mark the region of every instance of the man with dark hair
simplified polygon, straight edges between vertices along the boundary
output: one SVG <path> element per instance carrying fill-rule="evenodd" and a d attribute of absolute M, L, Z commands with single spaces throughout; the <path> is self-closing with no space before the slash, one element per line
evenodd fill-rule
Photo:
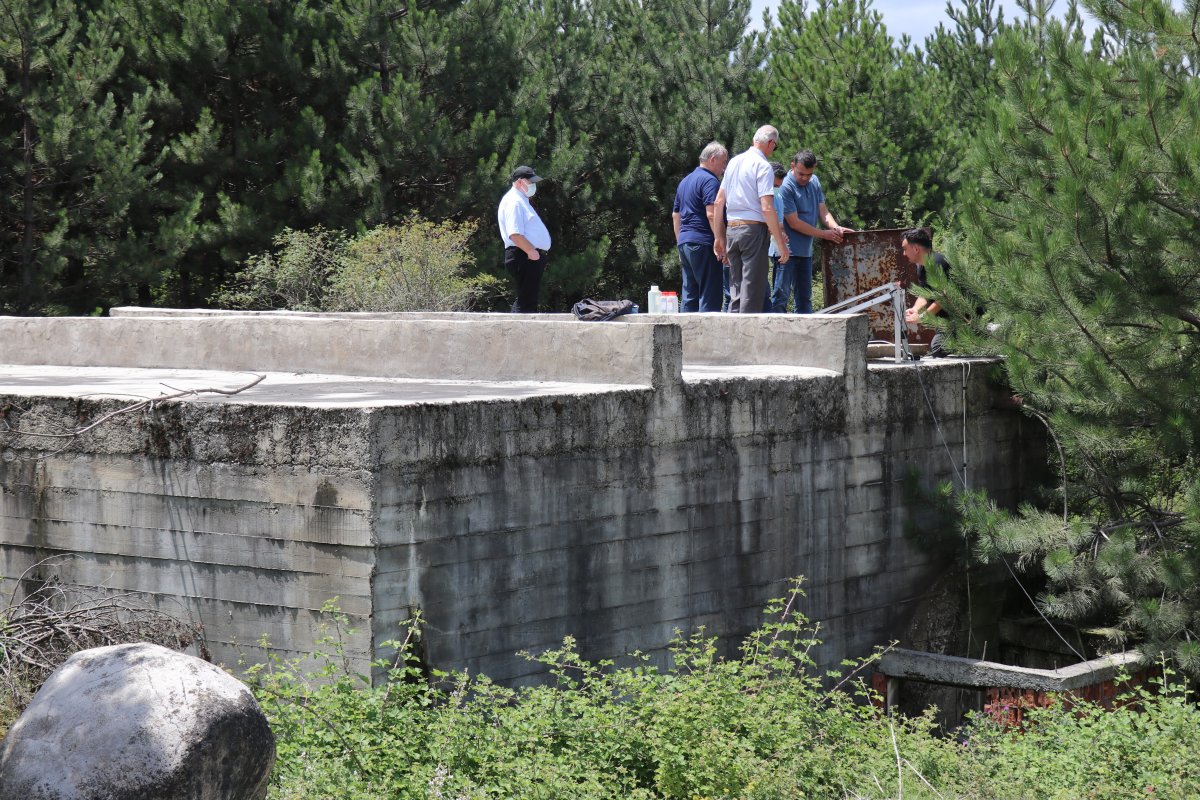
<path fill-rule="evenodd" d="M 844 233 L 854 229 L 841 226 L 825 206 L 825 198 L 819 180 L 814 174 L 817 159 L 811 150 L 804 149 L 795 154 L 791 160 L 791 169 L 778 192 L 776 205 L 788 238 L 790 258 L 780 260 L 776 268 L 773 292 L 770 299 L 771 310 L 781 314 L 787 310 L 790 295 L 794 292 L 795 313 L 812 313 L 812 245 L 814 237 L 840 243 Z M 826 224 L 824 229 L 817 228 L 820 223 Z"/>
<path fill-rule="evenodd" d="M 680 311 L 685 312 L 714 312 L 722 309 L 723 267 L 712 251 L 718 222 L 715 217 L 715 201 L 729 157 L 725 147 L 716 141 L 709 143 L 700 153 L 699 166 L 681 181 L 676 192 L 672 214 L 673 226 L 681 263 L 683 296 Z"/>
<path fill-rule="evenodd" d="M 927 229 L 918 228 L 907 230 L 902 236 L 901 249 L 906 258 L 917 267 L 917 284 L 928 290 L 927 263 L 931 261 L 946 273 L 950 271 L 950 264 L 941 253 L 933 252 L 931 235 Z M 918 323 L 923 315 L 946 317 L 947 314 L 937 299 L 932 300 L 922 297 L 918 297 L 911 308 L 906 311 L 905 320 L 910 323 Z M 945 347 L 945 340 L 942 332 L 938 331 L 930 343 L 928 353 L 929 357 L 944 357 L 951 354 Z"/>
<path fill-rule="evenodd" d="M 502 198 L 497 211 L 499 229 L 505 247 L 504 266 L 514 280 L 516 295 L 512 308 L 513 313 L 536 313 L 541 282 L 551 241 L 549 232 L 530 202 L 537 189 L 536 183 L 543 179 L 531 168 L 523 165 L 516 168 L 510 176 L 511 188 Z"/>

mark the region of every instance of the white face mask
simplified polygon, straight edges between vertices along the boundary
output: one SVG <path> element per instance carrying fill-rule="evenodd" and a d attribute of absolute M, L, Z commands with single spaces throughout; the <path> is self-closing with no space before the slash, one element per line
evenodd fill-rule
<path fill-rule="evenodd" d="M 531 198 L 535 196 L 537 187 L 536 183 L 528 183 L 525 191 L 525 195 L 527 198 Z"/>

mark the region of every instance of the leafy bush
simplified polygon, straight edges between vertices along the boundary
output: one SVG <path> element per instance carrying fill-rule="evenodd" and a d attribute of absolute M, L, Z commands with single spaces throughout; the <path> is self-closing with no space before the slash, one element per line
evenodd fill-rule
<path fill-rule="evenodd" d="M 247 259 L 234 281 L 213 296 L 211 302 L 220 307 L 243 310 L 268 310 L 283 309 L 299 311 L 325 311 L 330 282 L 340 269 L 346 240 L 343 234 L 316 227 L 305 232 L 286 228 L 274 238 L 275 252 L 264 253 Z"/>
<path fill-rule="evenodd" d="M 398 227 L 379 226 L 353 238 L 318 227 L 305 231 L 286 229 L 274 239 L 275 251 L 249 258 L 233 283 L 214 295 L 211 302 L 222 307 L 251 310 L 283 309 L 301 311 L 449 311 L 469 309 L 476 300 L 494 291 L 498 279 L 488 275 L 467 277 L 466 272 L 475 261 L 466 244 L 477 228 L 475 223 L 431 222 L 411 214 Z"/>
<path fill-rule="evenodd" d="M 412 311 L 425 310 L 448 311 L 468 309 L 477 297 L 491 288 L 496 279 L 492 276 L 464 277 L 464 270 L 474 264 L 474 257 L 466 245 L 478 226 L 474 222 L 458 224 L 452 222 L 434 223 L 412 214 L 398 227 L 380 226 L 351 241 L 346 248 L 342 268 L 332 276 L 330 307 L 335 310 L 356 311 Z"/>
<path fill-rule="evenodd" d="M 979 788 L 971 797 L 988 798 L 1031 797 L 1061 800 L 1080 798 L 1192 798 L 1200 795 L 1200 768 L 1190 756 L 1200 744 L 1200 712 L 1185 685 L 1168 683 L 1172 673 L 1167 669 L 1165 677 L 1148 688 L 1140 687 L 1119 699 L 1115 709 L 1108 710 L 1089 702 L 1027 710 L 1022 734 L 1017 735 L 984 718 L 975 721 L 968 747 L 963 748 L 964 770 L 976 776 Z"/>
<path fill-rule="evenodd" d="M 279 759 L 273 786 L 274 798 L 354 797 L 359 798 L 433 797 L 460 798 L 566 797 L 576 798 L 817 797 L 845 796 L 849 786 L 890 786 L 896 776 L 890 736 L 906 742 L 916 736 L 932 754 L 950 753 L 952 746 L 930 738 L 928 719 L 885 724 L 873 707 L 842 691 L 824 691 L 807 654 L 814 641 L 803 618 L 779 602 L 768 609 L 773 618 L 747 640 L 741 659 L 719 659 L 714 641 L 699 634 L 673 642 L 674 667 L 662 672 L 635 653 L 628 667 L 582 660 L 570 638 L 560 648 L 531 658 L 547 666 L 553 683 L 524 689 L 501 688 L 484 677 L 437 674 L 433 683 L 420 679 L 413 660 L 413 627 L 381 686 L 341 670 L 336 636 L 325 640 L 331 650 L 323 668 L 306 675 L 295 661 L 257 668 L 251 680 L 279 738 Z"/>
<path fill-rule="evenodd" d="M 916 719 L 888 718 L 869 702 L 857 663 L 847 676 L 816 676 L 808 651 L 816 642 L 808 622 L 793 610 L 798 588 L 788 602 L 772 603 L 764 626 L 747 638 L 739 658 L 720 659 L 714 641 L 700 633 L 673 641 L 671 668 L 660 671 L 636 653 L 622 666 L 582 659 L 570 638 L 559 649 L 528 657 L 548 667 L 550 683 L 516 690 L 498 686 L 483 676 L 421 672 L 414 657 L 420 624 L 412 624 L 404 641 L 390 643 L 398 653 L 379 686 L 346 669 L 338 640 L 345 618 L 335 613 L 322 668 L 307 672 L 297 663 L 278 660 L 251 670 L 251 682 L 278 736 L 279 755 L 270 796 L 276 800 L 400 798 L 634 798 L 777 800 L 796 798 L 1064 798 L 1195 797 L 1200 791 L 1200 773 L 1191 754 L 1200 743 L 1200 714 L 1181 688 L 1154 693 L 1142 688 L 1112 712 L 1084 703 L 1031 711 L 1019 736 L 982 717 L 963 733 L 965 744 L 934 736 L 931 714 Z"/>

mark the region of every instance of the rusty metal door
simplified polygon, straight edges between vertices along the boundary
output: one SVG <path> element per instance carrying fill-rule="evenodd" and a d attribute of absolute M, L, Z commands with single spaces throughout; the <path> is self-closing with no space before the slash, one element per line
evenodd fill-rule
<path fill-rule="evenodd" d="M 917 267 L 904 256 L 901 248 L 902 236 L 906 229 L 885 229 L 846 233 L 841 244 L 820 241 L 825 305 L 830 306 L 887 283 L 900 281 L 906 290 L 917 283 Z M 871 340 L 891 341 L 895 335 L 891 306 L 882 305 L 868 310 Z M 928 344 L 936 331 L 924 326 L 908 324 L 910 343 Z M 910 308 L 917 296 L 909 293 L 906 303 Z"/>

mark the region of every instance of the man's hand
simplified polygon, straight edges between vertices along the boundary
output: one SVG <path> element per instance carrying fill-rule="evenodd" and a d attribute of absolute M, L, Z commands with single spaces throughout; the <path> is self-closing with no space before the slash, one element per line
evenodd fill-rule
<path fill-rule="evenodd" d="M 541 257 L 540 253 L 523 234 L 513 233 L 510 237 L 514 245 L 521 249 L 530 261 L 538 261 Z"/>
<path fill-rule="evenodd" d="M 831 228 L 823 229 L 819 234 L 820 238 L 837 243 L 841 243 L 843 239 L 842 229 L 839 227 L 837 228 Z"/>
<path fill-rule="evenodd" d="M 725 262 L 727 254 L 727 250 L 725 238 L 722 234 L 714 237 L 713 253 L 719 262 Z"/>
<path fill-rule="evenodd" d="M 784 263 L 790 260 L 791 255 L 786 240 L 781 244 L 776 242 L 776 247 L 779 254 L 778 257 L 780 263 Z"/>
<path fill-rule="evenodd" d="M 911 323 L 918 323 L 921 315 L 919 308 L 913 307 L 906 310 L 905 317 L 906 322 Z"/>

